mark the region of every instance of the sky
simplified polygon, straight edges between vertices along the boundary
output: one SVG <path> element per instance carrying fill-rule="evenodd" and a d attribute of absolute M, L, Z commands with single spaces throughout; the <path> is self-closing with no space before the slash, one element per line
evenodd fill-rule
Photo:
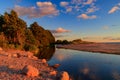
<path fill-rule="evenodd" d="M 3 13 L 8 12 L 13 9 L 14 10 L 17 12 L 18 16 L 27 22 L 28 27 L 34 22 L 36 22 L 41 26 L 46 29 L 50 30 L 55 37 L 56 40 L 61 39 L 59 40 L 64 40 L 64 39 L 68 40 L 81 39 L 85 41 L 100 42 L 120 42 L 120 0 L 0 0 L 0 14 L 5 14 Z"/>

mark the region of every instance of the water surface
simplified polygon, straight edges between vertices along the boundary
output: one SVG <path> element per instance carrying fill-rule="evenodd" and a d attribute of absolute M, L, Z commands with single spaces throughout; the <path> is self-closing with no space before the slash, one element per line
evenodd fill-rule
<path fill-rule="evenodd" d="M 51 65 L 58 63 L 62 65 L 56 70 L 61 71 L 67 71 L 74 80 L 120 80 L 120 55 L 106 54 L 87 52 L 73 50 L 65 49 L 56 49 L 55 53 L 54 54 L 51 58 L 48 63 Z"/>

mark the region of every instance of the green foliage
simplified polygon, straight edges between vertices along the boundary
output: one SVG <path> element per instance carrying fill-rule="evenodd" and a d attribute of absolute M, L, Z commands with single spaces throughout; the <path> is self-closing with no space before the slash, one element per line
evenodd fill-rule
<path fill-rule="evenodd" d="M 72 42 L 65 40 L 58 40 L 54 43 L 57 44 L 64 44 L 62 45 L 66 44 L 70 44 Z"/>
<path fill-rule="evenodd" d="M 55 40 L 52 34 L 47 30 L 45 30 L 35 22 L 32 24 L 31 23 L 30 29 L 35 37 L 35 39 L 39 41 L 39 45 L 41 45 L 38 47 L 45 46 L 49 46 L 50 44 L 55 42 Z"/>
<path fill-rule="evenodd" d="M 16 12 L 12 10 L 10 13 L 7 13 L 7 11 L 4 15 L 0 15 L 0 45 L 1 47 L 5 47 L 6 49 L 6 47 L 10 48 L 23 49 L 29 51 L 36 52 L 40 51 L 37 49 L 41 47 L 47 46 L 55 42 L 55 40 L 53 36 L 50 31 L 46 30 L 37 24 L 37 22 L 35 22 L 32 24 L 31 24 L 30 28 L 27 28 L 26 22 L 19 18 Z"/>
<path fill-rule="evenodd" d="M 7 47 L 7 40 L 6 40 L 3 32 L 0 32 L 0 46 L 3 47 Z"/>

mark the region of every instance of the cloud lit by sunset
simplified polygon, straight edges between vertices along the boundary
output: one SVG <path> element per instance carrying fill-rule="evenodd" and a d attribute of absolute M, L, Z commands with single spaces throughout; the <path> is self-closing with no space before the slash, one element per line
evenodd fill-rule
<path fill-rule="evenodd" d="M 35 0 L 13 0 L 6 4 L 7 0 L 3 0 L 5 1 L 1 1 L 5 4 L 1 4 L 0 10 L 1 14 L 4 14 L 5 11 L 12 10 L 12 9 L 16 11 L 18 13 L 19 17 L 25 20 L 28 24 L 29 25 L 33 22 L 35 21 L 39 23 L 42 26 L 52 31 L 53 34 L 57 33 L 57 34 L 59 33 L 60 35 L 54 35 L 57 36 L 56 39 L 61 39 L 61 40 L 67 38 L 65 39 L 72 40 L 77 38 L 92 37 L 99 37 L 94 39 L 93 41 L 98 41 L 98 40 L 103 42 L 106 41 L 110 41 L 112 40 L 105 40 L 102 38 L 111 36 L 117 39 L 114 40 L 113 38 L 112 41 L 119 41 L 120 41 L 120 40 L 118 40 L 120 36 L 119 37 L 120 33 L 120 15 L 119 17 L 120 11 L 120 1 L 118 0 L 108 0 L 110 1 L 104 0 L 63 0 L 58 0 L 56 1 L 52 0 L 46 1 L 48 0 L 39 0 L 41 1 Z M 113 25 L 117 25 L 118 26 L 113 26 Z M 87 39 L 87 40 L 91 40 L 92 41 L 91 39 Z M 57 37 L 59 36 L 59 38 Z M 70 32 L 72 33 L 69 33 Z"/>

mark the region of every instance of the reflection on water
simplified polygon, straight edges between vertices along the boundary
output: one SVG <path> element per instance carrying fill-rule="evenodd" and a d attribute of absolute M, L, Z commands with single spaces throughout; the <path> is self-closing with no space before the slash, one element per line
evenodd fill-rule
<path fill-rule="evenodd" d="M 64 49 L 57 49 L 55 52 L 55 53 L 51 59 L 49 60 L 49 64 L 52 65 L 58 63 L 62 65 L 57 69 L 60 71 L 68 71 L 71 76 L 74 80 L 120 80 L 120 55 L 103 54 L 97 53 L 85 52 L 72 50 Z"/>
<path fill-rule="evenodd" d="M 35 55 L 40 59 L 43 59 L 50 60 L 53 55 L 54 55 L 55 51 L 55 47 L 45 47 L 40 49 L 38 54 Z"/>
<path fill-rule="evenodd" d="M 65 49 L 56 49 L 56 50 L 55 52 L 55 48 L 51 48 L 47 47 L 48 48 L 41 48 L 40 52 L 36 55 L 41 59 L 43 59 L 43 58 L 47 59 L 49 64 L 52 65 L 57 63 L 62 65 L 56 70 L 61 71 L 67 71 L 70 75 L 73 80 L 120 80 L 120 55 L 104 54 L 99 53 L 85 52 L 73 50 Z"/>

